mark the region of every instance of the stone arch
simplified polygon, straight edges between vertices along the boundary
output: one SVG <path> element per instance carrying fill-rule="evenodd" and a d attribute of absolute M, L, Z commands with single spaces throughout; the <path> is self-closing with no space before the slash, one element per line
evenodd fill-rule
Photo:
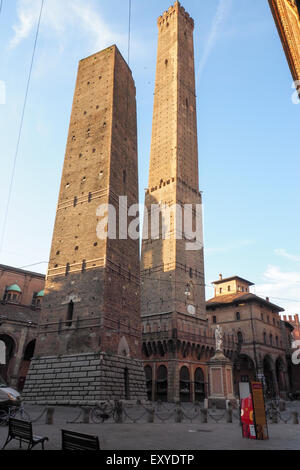
<path fill-rule="evenodd" d="M 121 356 L 125 357 L 130 358 L 130 351 L 128 343 L 125 337 L 126 336 L 123 336 L 119 343 L 118 350 L 118 355 Z"/>
<path fill-rule="evenodd" d="M 274 361 L 271 356 L 267 355 L 265 355 L 263 361 L 263 367 L 265 382 L 265 386 L 268 397 L 275 397 L 277 392 L 276 387 L 277 385 L 275 381 L 276 380 L 275 375 L 275 366 Z"/>
<path fill-rule="evenodd" d="M 0 366 L 0 374 L 4 380 L 6 380 L 8 383 L 10 378 L 9 375 L 10 366 L 14 356 L 17 348 L 17 344 L 13 337 L 10 335 L 4 334 L 0 334 L 0 340 L 5 346 L 5 364 L 1 365 Z"/>
<path fill-rule="evenodd" d="M 286 377 L 286 366 L 284 361 L 282 357 L 280 356 L 276 359 L 275 363 L 276 377 L 279 390 L 279 392 L 283 392 L 287 390 Z"/>
<path fill-rule="evenodd" d="M 256 380 L 256 373 L 254 360 L 249 355 L 245 354 L 240 354 L 236 359 L 234 363 L 233 374 L 234 381 L 235 387 L 235 393 L 239 395 L 239 383 L 241 382 L 245 383 L 249 383 Z"/>
<path fill-rule="evenodd" d="M 31 361 L 34 356 L 35 349 L 36 343 L 36 339 L 34 339 L 29 342 L 24 350 L 24 353 L 19 373 L 18 388 L 19 392 L 23 390 L 26 378 L 30 365 Z"/>
<path fill-rule="evenodd" d="M 195 397 L 194 398 L 196 402 L 204 401 L 205 397 L 205 382 L 204 373 L 202 369 L 203 368 L 198 367 L 195 371 L 194 378 L 194 393 Z"/>
<path fill-rule="evenodd" d="M 156 379 L 156 399 L 164 402 L 168 401 L 168 370 L 166 366 L 164 365 L 160 365 L 157 370 Z"/>
<path fill-rule="evenodd" d="M 183 402 L 190 402 L 191 400 L 191 383 L 190 372 L 188 368 L 189 367 L 183 366 L 180 370 L 180 388 L 179 393 L 180 391 L 180 401 Z"/>
<path fill-rule="evenodd" d="M 152 373 L 152 368 L 150 365 L 146 365 L 144 369 L 145 370 L 146 384 L 147 392 L 147 396 L 149 401 L 152 401 L 152 388 L 153 380 Z"/>

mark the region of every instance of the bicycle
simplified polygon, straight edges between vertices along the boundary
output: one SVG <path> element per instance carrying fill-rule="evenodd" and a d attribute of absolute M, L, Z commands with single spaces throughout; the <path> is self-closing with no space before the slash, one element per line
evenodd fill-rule
<path fill-rule="evenodd" d="M 102 406 L 98 405 L 92 409 L 91 414 L 91 418 L 93 422 L 97 424 L 102 423 L 102 424 L 109 419 L 114 411 L 114 407 L 107 409 L 109 405 L 104 405 Z"/>
<path fill-rule="evenodd" d="M 6 410 L 0 410 L 0 426 L 7 426 L 10 418 L 14 418 L 30 422 L 31 420 L 30 415 L 25 411 L 23 403 L 19 406 L 12 406 L 10 407 Z"/>

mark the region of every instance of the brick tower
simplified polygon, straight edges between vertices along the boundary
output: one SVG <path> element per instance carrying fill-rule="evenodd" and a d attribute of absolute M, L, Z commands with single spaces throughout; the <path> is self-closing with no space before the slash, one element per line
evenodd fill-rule
<path fill-rule="evenodd" d="M 127 237 L 121 225 L 117 224 L 115 237 L 99 238 L 99 226 L 106 226 L 104 217 L 108 213 L 102 209 L 109 204 L 112 208 L 107 218 L 109 226 L 113 228 L 113 223 L 126 208 L 126 197 L 128 206 L 138 203 L 137 127 L 136 116 L 136 91 L 131 72 L 115 45 L 80 62 L 74 99 L 57 211 L 44 299 L 40 320 L 36 357 L 33 361 L 26 383 L 24 393 L 26 399 L 42 402 L 52 400 L 57 403 L 90 402 L 109 399 L 145 399 L 145 380 L 140 355 L 141 345 L 139 259 L 139 242 Z"/>
<path fill-rule="evenodd" d="M 158 20 L 159 35 L 150 166 L 149 187 L 146 193 L 146 212 L 144 225 L 149 228 L 148 239 L 145 229 L 142 251 L 142 318 L 144 325 L 144 355 L 145 363 L 152 368 L 152 383 L 158 380 L 155 374 L 156 365 L 161 361 L 168 362 L 168 400 L 178 399 L 179 368 L 182 364 L 179 351 L 161 349 L 162 355 L 158 352 L 161 347 L 148 349 L 147 344 L 153 340 L 151 324 L 155 327 L 157 342 L 163 344 L 162 336 L 167 343 L 174 340 L 182 329 L 182 324 L 188 323 L 191 332 L 206 325 L 203 248 L 202 235 L 198 249 L 187 249 L 187 240 L 179 235 L 186 230 L 184 214 L 192 216 L 192 224 L 195 229 L 196 206 L 201 208 L 202 198 L 199 189 L 197 128 L 193 37 L 194 21 L 179 3 L 175 2 Z M 163 208 L 175 205 L 179 208 L 179 213 L 172 209 L 170 219 L 161 217 L 158 237 L 151 237 L 150 230 L 151 223 L 155 228 L 155 214 Z M 190 205 L 182 213 L 186 204 Z M 198 222 L 203 222 L 200 214 Z"/>

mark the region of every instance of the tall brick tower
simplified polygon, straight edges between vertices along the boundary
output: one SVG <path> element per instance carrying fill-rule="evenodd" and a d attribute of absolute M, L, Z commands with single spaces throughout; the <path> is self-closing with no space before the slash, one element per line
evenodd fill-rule
<path fill-rule="evenodd" d="M 104 216 L 108 214 L 102 209 L 109 204 L 113 209 L 107 217 L 110 228 L 125 208 L 127 202 L 123 199 L 119 204 L 119 196 L 127 197 L 128 206 L 138 203 L 137 127 L 136 116 L 136 91 L 131 72 L 115 45 L 80 62 L 74 99 L 59 198 L 44 299 L 40 320 L 36 357 L 33 361 L 25 386 L 24 395 L 27 400 L 42 401 L 53 400 L 57 403 L 90 402 L 109 399 L 145 399 L 145 377 L 140 359 L 141 339 L 140 315 L 139 242 L 126 236 L 121 225 L 117 224 L 116 236 L 99 240 L 99 224 L 105 226 Z"/>
<path fill-rule="evenodd" d="M 144 360 L 152 369 L 152 383 L 162 380 L 156 377 L 154 369 L 160 360 L 168 362 L 168 399 L 179 399 L 179 369 L 182 364 L 180 360 L 180 352 L 174 349 L 162 351 L 164 360 L 158 352 L 160 348 L 147 347 L 153 339 L 151 335 L 156 330 L 156 340 L 162 344 L 166 341 L 177 339 L 183 324 L 189 325 L 189 331 L 194 331 L 197 327 L 206 325 L 203 247 L 203 238 L 197 250 L 187 250 L 187 240 L 179 235 L 185 232 L 183 209 L 186 215 L 192 215 L 192 224 L 195 229 L 196 206 L 201 207 L 202 199 L 199 189 L 197 129 L 193 32 L 195 23 L 179 2 L 175 2 L 158 20 L 159 35 L 151 152 L 149 182 L 149 187 L 146 192 L 145 206 L 147 210 L 144 224 L 151 226 L 155 212 L 160 212 L 160 207 L 168 207 L 176 205 L 180 208 L 179 213 L 174 210 L 165 230 L 163 216 L 160 222 L 159 235 L 154 240 L 150 232 L 144 234 L 142 250 L 142 318 L 144 325 Z"/>
<path fill-rule="evenodd" d="M 143 293 L 142 298 L 142 315 L 170 311 L 187 313 L 186 297 L 185 293 L 188 285 L 190 290 L 190 304 L 196 317 L 202 316 L 205 311 L 204 278 L 203 245 L 199 250 L 186 250 L 187 240 L 178 238 L 184 217 L 177 217 L 175 210 L 171 218 L 170 229 L 164 238 L 160 227 L 160 237 L 156 240 L 152 240 L 150 234 L 151 216 L 151 206 L 178 205 L 183 209 L 185 204 L 192 204 L 195 212 L 195 204 L 202 205 L 202 199 L 199 190 L 197 128 L 193 36 L 194 22 L 177 1 L 158 21 L 159 35 L 151 152 L 149 183 L 145 205 L 148 211 L 149 238 L 143 241 L 142 258 Z"/>

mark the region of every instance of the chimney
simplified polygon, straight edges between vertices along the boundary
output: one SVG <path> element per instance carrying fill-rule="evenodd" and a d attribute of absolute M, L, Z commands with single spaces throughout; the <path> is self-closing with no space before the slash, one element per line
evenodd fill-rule
<path fill-rule="evenodd" d="M 222 274 L 219 274 L 219 279 L 222 280 L 223 280 L 223 278 Z"/>
<path fill-rule="evenodd" d="M 269 302 L 270 302 L 270 298 L 268 297 L 266 297 L 266 301 Z"/>

